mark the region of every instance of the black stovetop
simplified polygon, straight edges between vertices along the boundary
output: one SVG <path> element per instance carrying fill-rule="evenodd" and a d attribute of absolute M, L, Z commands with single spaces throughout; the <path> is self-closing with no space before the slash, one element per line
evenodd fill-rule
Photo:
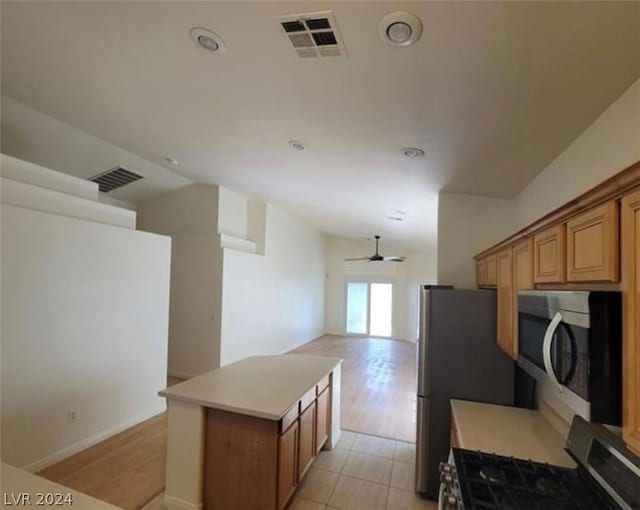
<path fill-rule="evenodd" d="M 580 467 L 572 469 L 496 455 L 454 448 L 453 453 L 457 475 L 465 510 L 486 510 L 490 509 L 513 510 L 619 510 L 620 508 L 604 490 Z"/>

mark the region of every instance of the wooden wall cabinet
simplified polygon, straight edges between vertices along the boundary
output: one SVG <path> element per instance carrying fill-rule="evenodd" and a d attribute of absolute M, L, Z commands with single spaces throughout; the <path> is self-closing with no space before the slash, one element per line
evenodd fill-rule
<path fill-rule="evenodd" d="M 513 257 L 512 249 L 510 248 L 499 253 L 496 258 L 497 264 L 497 343 L 506 353 L 515 359 L 517 349 L 514 343 L 514 326 L 516 306 L 515 299 L 515 295 Z"/>
<path fill-rule="evenodd" d="M 496 254 L 491 256 L 487 257 L 487 268 L 486 285 L 489 286 L 493 286 L 493 287 L 497 286 L 497 258 Z"/>
<path fill-rule="evenodd" d="M 566 270 L 566 236 L 565 225 L 563 224 L 545 230 L 535 236 L 533 241 L 534 253 L 534 283 L 564 283 Z"/>
<path fill-rule="evenodd" d="M 622 204 L 622 223 L 621 227 L 622 259 L 623 319 L 623 438 L 629 447 L 640 455 L 640 190 L 623 197 Z"/>
<path fill-rule="evenodd" d="M 515 245 L 513 249 L 514 271 L 515 286 L 517 290 L 531 290 L 535 288 L 533 276 L 533 239 L 528 239 Z"/>
<path fill-rule="evenodd" d="M 497 286 L 497 259 L 496 255 L 492 255 L 476 261 L 476 283 L 478 287 L 488 287 L 493 288 Z"/>
<path fill-rule="evenodd" d="M 567 281 L 572 282 L 594 281 L 617 282 L 619 278 L 619 208 L 616 201 L 611 201 L 577 216 L 568 221 L 566 225 L 567 233 Z"/>

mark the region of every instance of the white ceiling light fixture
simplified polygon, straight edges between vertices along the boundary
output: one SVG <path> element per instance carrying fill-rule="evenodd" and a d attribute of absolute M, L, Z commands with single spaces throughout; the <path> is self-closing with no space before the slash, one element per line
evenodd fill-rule
<path fill-rule="evenodd" d="M 192 39 L 196 45 L 206 50 L 219 54 L 226 52 L 226 46 L 222 38 L 213 32 L 207 29 L 199 27 L 191 28 L 190 34 Z"/>
<path fill-rule="evenodd" d="M 176 166 L 180 165 L 179 164 L 179 162 L 175 159 L 171 157 L 165 157 L 164 160 L 166 163 Z"/>
<path fill-rule="evenodd" d="M 422 24 L 419 18 L 408 12 L 399 11 L 388 14 L 381 19 L 378 28 L 378 33 L 381 39 L 386 43 L 395 46 L 409 46 L 415 43 L 421 37 L 422 31 Z"/>
<path fill-rule="evenodd" d="M 402 152 L 406 157 L 414 159 L 423 157 L 425 154 L 423 150 L 419 148 L 412 147 L 402 148 Z"/>

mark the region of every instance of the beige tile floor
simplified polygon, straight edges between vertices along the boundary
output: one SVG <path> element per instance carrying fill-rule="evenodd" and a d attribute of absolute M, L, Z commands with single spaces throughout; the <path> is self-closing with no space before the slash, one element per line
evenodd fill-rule
<path fill-rule="evenodd" d="M 342 431 L 341 438 L 336 449 L 329 451 L 322 451 L 310 469 L 287 510 L 437 510 L 436 502 L 423 499 L 413 491 L 414 479 L 415 444 L 346 431 Z M 160 496 L 142 508 L 144 510 L 164 510 Z"/>
<path fill-rule="evenodd" d="M 414 444 L 346 431 L 343 432 L 336 449 L 322 452 L 315 461 L 287 510 L 434 510 L 438 507 L 435 502 L 423 499 L 414 492 L 414 474 L 415 448 Z"/>

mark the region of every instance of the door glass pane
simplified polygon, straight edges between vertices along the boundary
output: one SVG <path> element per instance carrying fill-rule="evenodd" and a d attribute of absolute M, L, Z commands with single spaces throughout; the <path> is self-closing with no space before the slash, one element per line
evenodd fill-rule
<path fill-rule="evenodd" d="M 392 333 L 392 284 L 386 283 L 371 283 L 370 321 L 370 330 L 369 335 L 378 336 L 390 337 Z"/>
<path fill-rule="evenodd" d="M 368 295 L 368 284 L 361 282 L 347 282 L 347 299 L 346 322 L 346 333 L 367 334 L 367 317 Z"/>

